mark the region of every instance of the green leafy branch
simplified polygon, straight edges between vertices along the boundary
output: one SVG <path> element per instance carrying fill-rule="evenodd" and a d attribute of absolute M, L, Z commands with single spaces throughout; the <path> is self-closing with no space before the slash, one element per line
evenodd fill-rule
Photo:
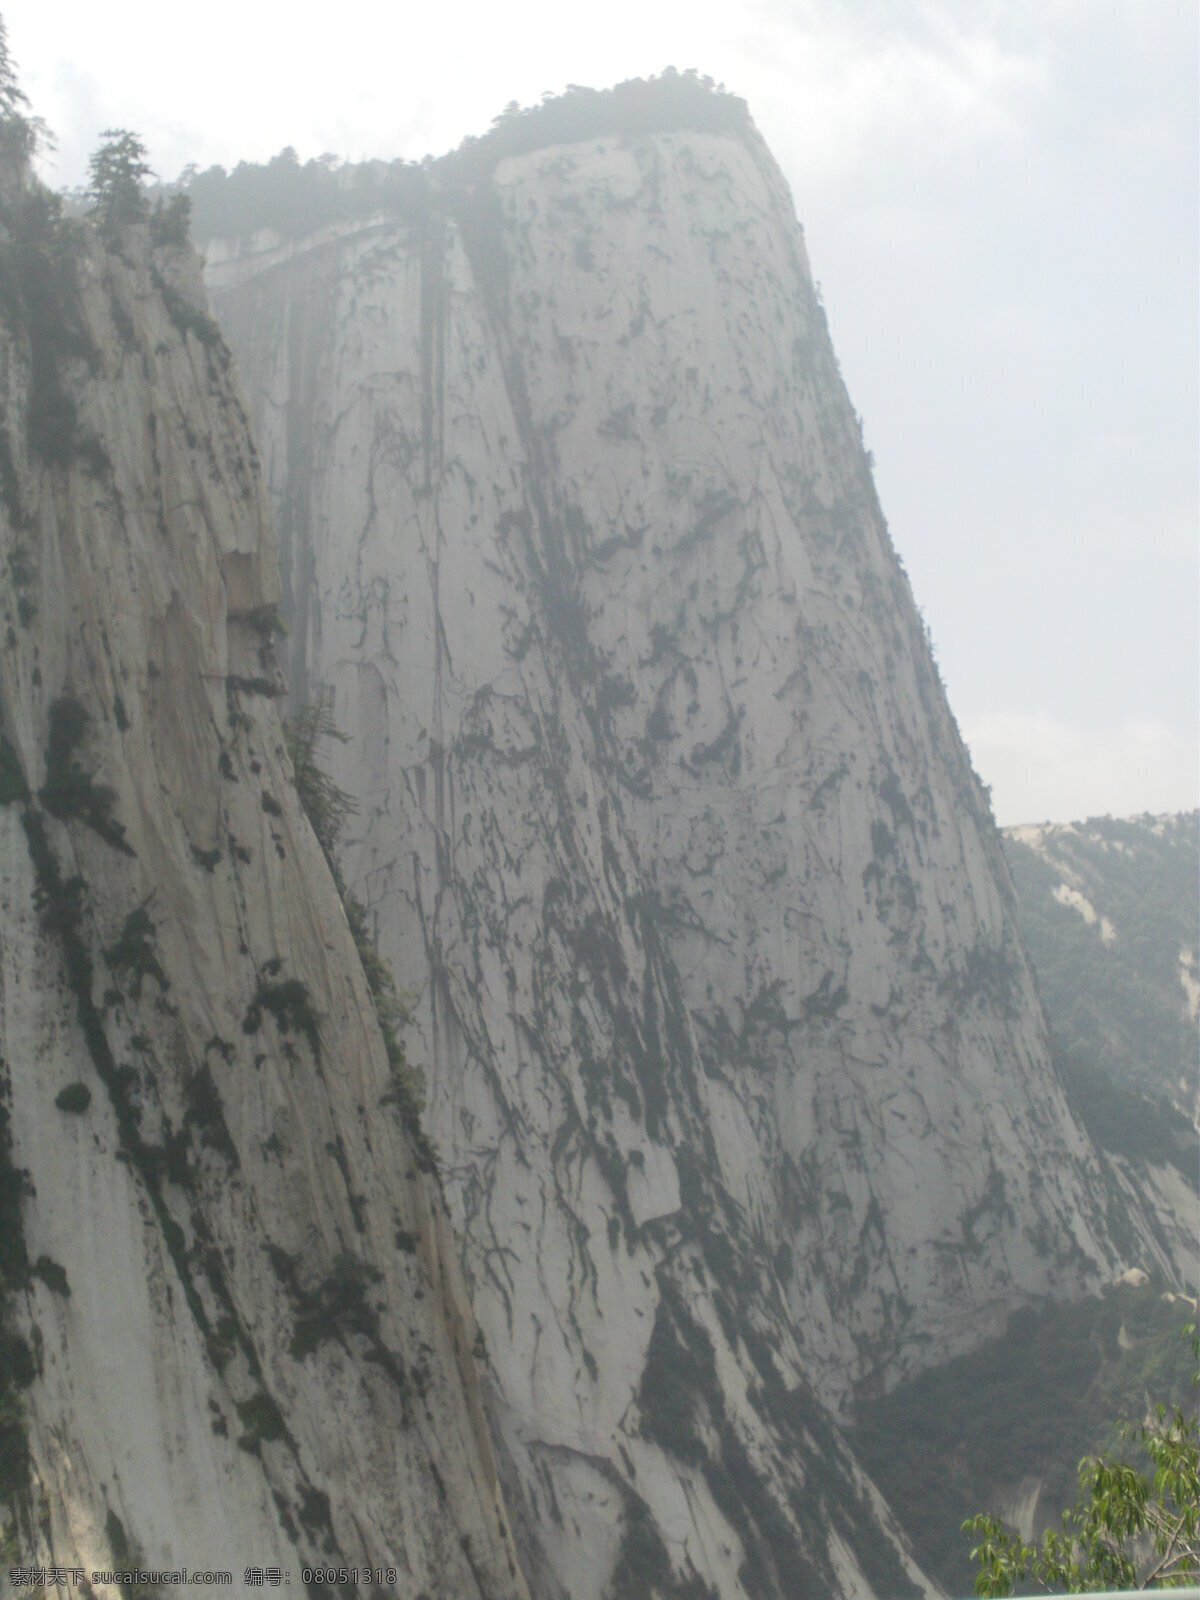
<path fill-rule="evenodd" d="M 978 1596 L 1012 1596 L 1018 1581 L 1029 1580 L 1045 1593 L 1177 1588 L 1200 1581 L 1200 1489 L 1197 1416 L 1159 1403 L 1151 1419 L 1140 1425 L 1118 1424 L 1119 1436 L 1140 1446 L 1152 1470 L 1144 1470 L 1111 1454 L 1083 1458 L 1079 1466 L 1079 1501 L 1062 1515 L 1062 1529 L 1047 1528 L 1039 1544 L 1028 1543 L 986 1512 L 963 1522 L 963 1530 L 979 1538 L 969 1554 L 978 1567 L 974 1588 Z M 1200 1363 L 1200 1347 L 1193 1324 L 1182 1331 L 1192 1342 L 1194 1358 Z"/>

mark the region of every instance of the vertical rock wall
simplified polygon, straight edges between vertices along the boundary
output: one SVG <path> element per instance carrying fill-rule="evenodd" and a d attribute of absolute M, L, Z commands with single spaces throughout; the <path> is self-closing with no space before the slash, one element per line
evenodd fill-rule
<path fill-rule="evenodd" d="M 63 226 L 37 192 L 16 199 L 4 214 L 0 375 L 0 1049 L 2 1084 L 4 1465 L 1 1504 L 12 1557 L 83 1567 L 213 1568 L 278 1567 L 298 1586 L 303 1564 L 395 1569 L 379 1586 L 409 1596 L 526 1596 L 499 1491 L 475 1369 L 476 1328 L 462 1287 L 441 1194 L 397 1112 L 383 1040 L 335 884 L 298 801 L 284 750 L 272 641 L 281 596 L 273 535 L 232 363 L 207 309 L 195 257 L 129 226 L 105 246 L 89 225 Z"/>

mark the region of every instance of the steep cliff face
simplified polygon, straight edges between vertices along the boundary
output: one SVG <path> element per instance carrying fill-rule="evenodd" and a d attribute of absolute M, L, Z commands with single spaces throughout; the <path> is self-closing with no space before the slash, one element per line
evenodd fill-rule
<path fill-rule="evenodd" d="M 361 802 L 348 872 L 415 1007 L 431 1113 L 524 1510 L 572 1600 L 631 1593 L 638 1570 L 664 1594 L 901 1593 L 912 1578 L 888 1520 L 828 1421 L 897 1378 L 978 1342 L 1017 1303 L 1092 1286 L 1117 1266 L 1100 1168 L 1055 1079 L 995 830 L 950 717 L 910 593 L 889 543 L 784 183 L 752 128 L 689 126 L 628 138 L 607 131 L 489 161 L 485 149 L 421 175 L 362 177 L 353 218 L 208 244 L 210 292 L 243 370 L 280 529 L 291 682 L 302 697 L 328 696 L 345 734 L 336 776 Z"/>
<path fill-rule="evenodd" d="M 276 698 L 283 686 L 268 649 L 280 593 L 274 540 L 230 356 L 207 310 L 195 256 L 126 227 L 107 250 L 90 227 L 57 225 L 44 195 L 15 200 L 3 217 L 0 343 L 0 628 L 0 973 L 3 1469 L 6 1553 L 94 1570 L 140 1563 L 155 1568 L 280 1566 L 297 1585 L 303 1563 L 395 1567 L 399 1593 L 524 1597 L 473 1369 L 475 1338 L 440 1194 L 393 1108 L 384 1042 L 337 890 L 293 789 Z"/>

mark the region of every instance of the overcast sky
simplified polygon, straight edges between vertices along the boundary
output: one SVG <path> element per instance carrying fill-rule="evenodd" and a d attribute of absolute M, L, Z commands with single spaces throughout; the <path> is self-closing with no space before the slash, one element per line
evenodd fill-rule
<path fill-rule="evenodd" d="M 157 172 L 267 158 L 290 143 L 304 159 L 329 151 L 351 158 L 438 155 L 487 125 L 508 102 L 533 103 L 545 92 L 696 66 L 744 97 L 791 184 L 844 374 L 874 455 L 880 499 L 928 620 L 954 710 L 1003 823 L 1189 808 L 1200 802 L 1200 528 L 1198 524 L 1198 9 L 1194 0 L 912 0 L 612 0 L 590 7 L 534 0 L 426 6 L 217 0 L 181 9 L 153 0 L 11 0 L 1 5 L 24 89 L 59 141 L 44 175 L 53 185 L 79 185 L 101 129 L 116 124 L 140 131 Z"/>

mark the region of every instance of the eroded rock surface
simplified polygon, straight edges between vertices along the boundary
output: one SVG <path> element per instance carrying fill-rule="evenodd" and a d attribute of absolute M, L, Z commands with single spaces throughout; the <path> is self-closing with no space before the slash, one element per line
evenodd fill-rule
<path fill-rule="evenodd" d="M 195 256 L 125 227 L 107 249 L 89 225 L 59 228 L 35 194 L 4 214 L 4 313 L 0 329 L 0 628 L 0 1055 L 2 1062 L 3 1510 L 16 1532 L 3 1557 L 93 1569 L 209 1567 L 278 1567 L 298 1586 L 302 1564 L 395 1568 L 398 1594 L 526 1597 L 503 1507 L 475 1370 L 476 1337 L 440 1192 L 393 1108 L 385 1046 L 335 884 L 298 801 L 284 749 L 271 641 L 280 593 L 274 538 L 232 362 L 207 308 Z"/>

